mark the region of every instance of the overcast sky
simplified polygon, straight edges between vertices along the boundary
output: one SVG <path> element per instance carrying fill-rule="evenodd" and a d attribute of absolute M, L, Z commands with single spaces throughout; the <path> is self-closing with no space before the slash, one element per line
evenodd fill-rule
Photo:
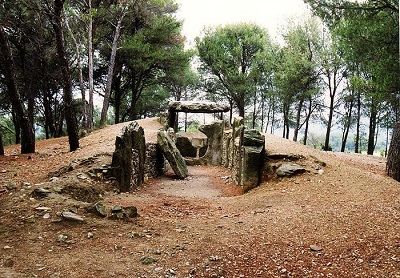
<path fill-rule="evenodd" d="M 184 20 L 183 27 L 183 34 L 187 37 L 189 46 L 193 46 L 192 43 L 195 37 L 199 36 L 204 27 L 211 27 L 233 23 L 242 22 L 252 22 L 267 28 L 272 38 L 277 40 L 280 28 L 285 25 L 287 18 L 299 18 L 307 16 L 307 5 L 301 0 L 245 0 L 177 0 L 176 2 L 180 5 L 180 9 L 178 13 L 178 18 Z"/>

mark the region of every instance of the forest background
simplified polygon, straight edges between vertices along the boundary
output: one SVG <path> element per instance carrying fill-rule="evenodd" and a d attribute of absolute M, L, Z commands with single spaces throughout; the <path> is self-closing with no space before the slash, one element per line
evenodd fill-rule
<path fill-rule="evenodd" d="M 247 22 L 207 27 L 196 37 L 193 47 L 185 47 L 185 38 L 182 34 L 182 21 L 176 16 L 180 6 L 173 0 L 121 0 L 113 1 L 91 0 L 19 0 L 14 3 L 0 0 L 0 153 L 4 154 L 3 144 L 21 144 L 21 153 L 34 152 L 37 137 L 49 138 L 68 135 L 71 152 L 79 148 L 79 137 L 94 129 L 105 125 L 159 115 L 165 111 L 170 100 L 207 100 L 228 102 L 231 108 L 228 118 L 237 115 L 244 117 L 248 127 L 271 133 L 325 150 L 389 154 L 387 171 L 400 180 L 399 162 L 400 140 L 396 137 L 400 114 L 399 73 L 399 23 L 398 0 L 338 1 L 305 1 L 313 15 L 286 21 L 278 43 L 263 26 Z M 182 129 L 197 127 L 199 122 L 184 123 Z M 310 126 L 319 126 L 322 132 L 314 133 Z M 96 108 L 94 99 L 101 99 L 101 105 Z M 377 144 L 379 138 L 384 138 L 383 143 Z"/>

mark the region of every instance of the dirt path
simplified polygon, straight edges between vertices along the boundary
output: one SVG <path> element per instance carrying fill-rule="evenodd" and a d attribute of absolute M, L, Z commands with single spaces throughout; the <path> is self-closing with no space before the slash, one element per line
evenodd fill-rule
<path fill-rule="evenodd" d="M 327 163 L 322 172 L 309 171 L 301 175 L 289 178 L 272 178 L 263 182 L 259 187 L 245 194 L 230 183 L 228 170 L 220 167 L 189 167 L 189 179 L 178 181 L 170 173 L 160 178 L 148 180 L 140 190 L 127 194 L 116 194 L 110 187 L 109 181 L 86 179 L 75 183 L 63 178 L 58 182 L 69 189 L 69 194 L 78 188 L 85 197 L 101 195 L 106 206 L 132 205 L 138 208 L 139 217 L 126 220 L 102 218 L 86 212 L 84 202 L 78 201 L 66 193 L 51 198 L 35 199 L 30 195 L 35 184 L 48 181 L 47 174 L 75 160 L 103 154 L 101 163 L 106 163 L 114 147 L 114 138 L 124 124 L 94 132 L 81 140 L 81 148 L 78 152 L 68 153 L 67 137 L 37 142 L 37 154 L 19 155 L 17 146 L 6 147 L 7 156 L 0 158 L 0 190 L 13 183 L 16 188 L 0 194 L 0 277 L 7 277 L 177 277 L 400 277 L 400 184 L 384 175 L 385 159 L 359 155 L 321 152 L 275 136 L 266 135 L 266 147 L 269 153 L 291 153 L 305 155 L 307 159 L 297 162 L 309 167 L 315 159 Z M 63 211 L 72 211 L 84 217 L 83 223 L 61 221 L 59 213 Z M 141 121 L 147 128 L 147 138 L 153 138 L 160 124 L 152 119 Z M 21 184 L 21 182 L 31 182 L 31 187 Z"/>

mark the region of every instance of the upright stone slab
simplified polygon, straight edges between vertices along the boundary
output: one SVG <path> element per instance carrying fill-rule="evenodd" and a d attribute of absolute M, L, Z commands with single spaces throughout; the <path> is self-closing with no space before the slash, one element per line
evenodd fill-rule
<path fill-rule="evenodd" d="M 120 192 L 129 192 L 141 185 L 144 180 L 144 170 L 146 150 L 145 140 L 143 128 L 136 122 L 132 122 L 127 126 L 122 128 L 121 132 L 116 138 L 116 146 L 112 160 L 112 167 L 115 169 L 114 174 L 119 184 L 119 188 Z"/>
<path fill-rule="evenodd" d="M 264 161 L 265 145 L 265 137 L 259 131 L 255 130 L 244 130 L 243 136 L 242 157 L 242 166 L 241 185 L 244 191 L 246 192 L 256 187 L 260 184 L 261 178 L 261 173 Z"/>
<path fill-rule="evenodd" d="M 168 135 L 166 131 L 160 130 L 157 135 L 157 142 L 162 152 L 170 164 L 173 170 L 178 177 L 182 179 L 186 178 L 188 175 L 188 171 L 187 166 L 184 159 L 177 148 L 175 144 Z"/>
<path fill-rule="evenodd" d="M 242 160 L 242 147 L 244 128 L 244 119 L 241 117 L 235 117 L 233 122 L 232 139 L 231 145 L 232 147 L 231 152 L 232 152 L 230 164 L 230 169 L 231 167 L 232 171 L 233 180 L 236 185 L 242 185 L 241 183 L 242 169 L 243 169 L 242 165 L 243 161 Z"/>

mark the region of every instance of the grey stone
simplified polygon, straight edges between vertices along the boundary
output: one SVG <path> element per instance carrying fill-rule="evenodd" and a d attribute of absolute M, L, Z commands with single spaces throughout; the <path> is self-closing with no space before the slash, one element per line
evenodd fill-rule
<path fill-rule="evenodd" d="M 305 168 L 297 164 L 291 163 L 284 163 L 286 164 L 282 164 L 276 171 L 276 173 L 278 176 L 285 177 L 285 176 L 287 177 L 295 175 L 300 173 L 304 173 L 306 170 Z"/>
<path fill-rule="evenodd" d="M 33 198 L 37 198 L 39 199 L 43 198 L 48 197 L 51 192 L 50 190 L 49 190 L 41 187 L 37 187 L 39 188 L 36 188 L 32 191 L 31 195 Z"/>
<path fill-rule="evenodd" d="M 187 166 L 184 159 L 177 148 L 174 142 L 173 142 L 165 131 L 160 130 L 157 134 L 157 141 L 164 155 L 170 164 L 173 170 L 178 177 L 179 178 L 183 179 L 187 177 L 188 175 L 188 171 Z"/>
<path fill-rule="evenodd" d="M 138 216 L 137 209 L 135 206 L 129 206 L 127 207 L 123 207 L 123 211 L 125 215 L 129 218 L 134 218 Z"/>
<path fill-rule="evenodd" d="M 78 222 L 84 222 L 84 219 L 80 216 L 76 214 L 71 212 L 65 211 L 64 213 L 63 211 L 61 215 L 64 219 Z"/>
<path fill-rule="evenodd" d="M 184 101 L 173 101 L 169 103 L 169 110 L 171 110 L 177 112 L 198 113 L 212 113 L 225 112 L 229 111 L 230 107 L 229 105 L 224 103 L 206 102 Z"/>
<path fill-rule="evenodd" d="M 88 207 L 87 210 L 89 212 L 97 215 L 102 217 L 106 217 L 108 214 L 109 209 L 102 203 L 100 202 L 96 202 Z"/>
<path fill-rule="evenodd" d="M 144 171 L 146 151 L 144 132 L 143 128 L 136 122 L 131 122 L 127 127 L 123 127 L 120 133 L 116 138 L 116 146 L 112 160 L 112 167 L 114 170 L 114 175 L 119 183 L 120 192 L 129 192 L 141 185 L 144 180 Z"/>

